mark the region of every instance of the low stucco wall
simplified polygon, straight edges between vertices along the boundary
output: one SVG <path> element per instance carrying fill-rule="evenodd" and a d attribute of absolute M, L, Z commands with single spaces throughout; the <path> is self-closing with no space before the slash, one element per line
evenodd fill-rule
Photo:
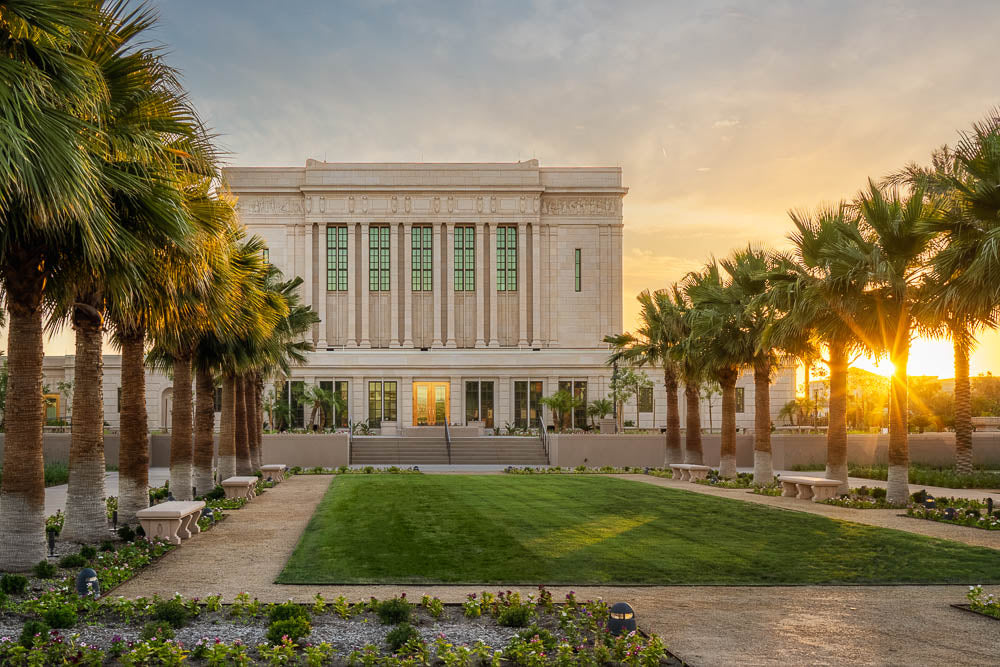
<path fill-rule="evenodd" d="M 641 435 L 553 434 L 550 438 L 550 459 L 552 464 L 564 467 L 587 466 L 663 466 L 665 454 L 665 436 L 660 434 Z M 797 465 L 820 465 L 826 462 L 826 436 L 817 434 L 773 434 L 772 439 L 772 461 L 775 469 L 788 469 Z M 909 443 L 911 462 L 935 466 L 954 465 L 954 433 L 910 434 Z M 860 464 L 887 463 L 888 435 L 853 434 L 848 436 L 848 462 Z M 979 432 L 973 434 L 973 463 L 1000 467 L 1000 432 Z M 720 462 L 721 440 L 719 434 L 702 434 L 703 461 L 705 465 L 718 466 Z M 739 434 L 736 439 L 737 467 L 753 467 L 753 435 Z"/>
<path fill-rule="evenodd" d="M 45 433 L 43 439 L 43 454 L 45 462 L 55 462 L 68 463 L 71 438 L 71 433 Z M 108 465 L 117 465 L 119 454 L 119 435 L 106 434 L 104 437 L 105 459 Z M 0 432 L 0 461 L 2 461 L 6 434 Z"/>
<path fill-rule="evenodd" d="M 334 434 L 264 434 L 262 441 L 262 455 L 264 462 L 280 463 L 292 466 L 311 467 L 315 466 L 336 467 L 349 464 L 350 435 L 346 433 L 336 433 Z"/>

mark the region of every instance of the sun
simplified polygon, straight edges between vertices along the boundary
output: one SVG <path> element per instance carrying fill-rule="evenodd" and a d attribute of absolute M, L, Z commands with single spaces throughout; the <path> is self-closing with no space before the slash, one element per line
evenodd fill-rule
<path fill-rule="evenodd" d="M 953 350 L 950 341 L 918 338 L 912 342 L 907 367 L 908 376 L 935 376 L 941 378 L 954 378 Z M 893 364 L 886 358 L 876 360 L 863 356 L 851 365 L 888 377 L 892 375 L 894 368 Z"/>

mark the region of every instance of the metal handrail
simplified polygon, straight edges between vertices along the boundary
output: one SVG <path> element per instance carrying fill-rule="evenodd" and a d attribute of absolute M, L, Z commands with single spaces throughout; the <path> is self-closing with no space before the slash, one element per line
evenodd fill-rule
<path fill-rule="evenodd" d="M 547 462 L 550 462 L 549 447 L 549 443 L 547 429 L 543 416 L 540 413 L 538 417 L 540 439 Z"/>
<path fill-rule="evenodd" d="M 450 466 L 452 460 L 451 449 L 451 440 L 449 424 L 446 418 L 444 422 L 445 432 L 446 447 L 447 453 L 448 463 Z"/>

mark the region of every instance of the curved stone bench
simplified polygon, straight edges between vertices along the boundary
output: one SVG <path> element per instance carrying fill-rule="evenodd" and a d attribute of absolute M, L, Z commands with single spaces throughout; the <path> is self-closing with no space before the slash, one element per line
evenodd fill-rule
<path fill-rule="evenodd" d="M 693 482 L 700 479 L 707 479 L 707 474 L 712 469 L 708 466 L 693 464 L 670 464 L 670 467 L 674 474 L 674 478 L 683 481 L 688 481 Z"/>
<path fill-rule="evenodd" d="M 258 477 L 254 476 L 235 476 L 226 479 L 221 482 L 227 498 L 245 498 L 250 501 L 256 496 L 255 489 Z"/>
<path fill-rule="evenodd" d="M 138 511 L 136 515 L 148 539 L 160 538 L 179 546 L 181 541 L 201 532 L 197 522 L 201 515 L 201 510 L 205 505 L 205 501 L 169 501 Z"/>
<path fill-rule="evenodd" d="M 283 464 L 268 464 L 260 466 L 263 473 L 266 480 L 269 476 L 273 482 L 278 482 L 283 481 L 285 472 L 287 468 L 287 466 Z"/>
<path fill-rule="evenodd" d="M 802 476 L 782 476 L 778 478 L 782 486 L 782 497 L 796 497 L 800 499 L 811 500 L 818 502 L 836 497 L 838 488 L 843 484 L 840 480 L 833 480 L 825 478 Z"/>

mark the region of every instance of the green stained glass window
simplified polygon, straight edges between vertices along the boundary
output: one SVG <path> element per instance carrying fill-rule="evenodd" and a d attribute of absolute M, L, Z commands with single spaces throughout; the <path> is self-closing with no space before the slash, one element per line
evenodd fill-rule
<path fill-rule="evenodd" d="M 369 226 L 369 291 L 390 291 L 390 228 L 386 226 Z"/>
<path fill-rule="evenodd" d="M 497 291 L 517 291 L 517 228 L 512 226 L 501 226 L 496 228 L 497 264 Z"/>
<path fill-rule="evenodd" d="M 456 226 L 454 230 L 454 290 L 459 291 L 475 291 L 475 228 L 470 226 Z"/>
<path fill-rule="evenodd" d="M 346 226 L 328 226 L 327 231 L 327 290 L 332 291 L 346 291 L 348 287 L 348 231 Z"/>
<path fill-rule="evenodd" d="M 432 231 L 431 226 L 413 226 L 411 240 L 411 290 L 416 291 L 429 291 L 433 288 Z"/>

